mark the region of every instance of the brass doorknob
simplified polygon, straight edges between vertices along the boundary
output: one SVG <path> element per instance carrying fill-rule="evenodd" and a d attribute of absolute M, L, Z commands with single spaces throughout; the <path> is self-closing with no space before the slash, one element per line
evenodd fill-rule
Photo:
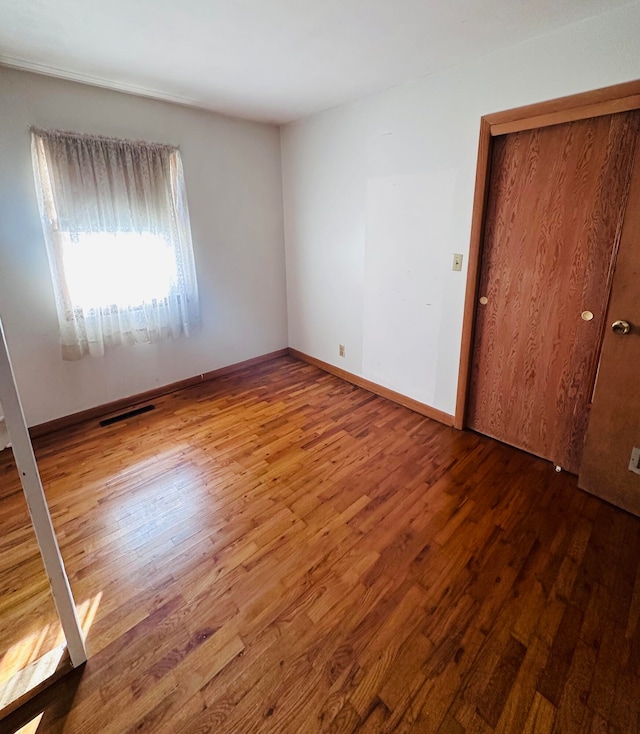
<path fill-rule="evenodd" d="M 631 327 L 628 321 L 622 320 L 616 320 L 611 327 L 614 333 L 623 335 L 629 333 Z"/>

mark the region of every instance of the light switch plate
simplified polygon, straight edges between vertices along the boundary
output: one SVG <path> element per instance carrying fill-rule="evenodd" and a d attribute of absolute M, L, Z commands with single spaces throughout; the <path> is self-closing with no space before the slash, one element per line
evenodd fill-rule
<path fill-rule="evenodd" d="M 457 253 L 453 255 L 452 271 L 460 271 L 462 270 L 462 266 L 463 256 L 462 254 Z"/>

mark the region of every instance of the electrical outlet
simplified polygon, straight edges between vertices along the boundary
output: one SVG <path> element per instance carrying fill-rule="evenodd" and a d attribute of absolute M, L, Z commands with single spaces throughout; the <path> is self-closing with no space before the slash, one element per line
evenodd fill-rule
<path fill-rule="evenodd" d="M 628 467 L 629 471 L 640 474 L 640 448 L 634 447 L 632 450 L 629 465 Z"/>
<path fill-rule="evenodd" d="M 462 254 L 457 253 L 453 255 L 452 271 L 460 271 L 462 270 L 462 266 L 463 256 Z"/>
<path fill-rule="evenodd" d="M 339 356 L 344 358 L 345 356 L 345 346 L 343 345 L 339 345 Z"/>

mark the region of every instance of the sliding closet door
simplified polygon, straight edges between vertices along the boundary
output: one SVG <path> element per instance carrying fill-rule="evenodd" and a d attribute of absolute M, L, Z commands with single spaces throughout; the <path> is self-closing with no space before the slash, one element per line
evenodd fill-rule
<path fill-rule="evenodd" d="M 494 140 L 491 165 L 490 191 L 485 226 L 467 426 L 480 432 L 547 459 L 569 471 L 579 472 L 607 305 L 610 281 L 629 185 L 635 143 L 639 130 L 639 112 L 627 112 L 505 135 Z"/>

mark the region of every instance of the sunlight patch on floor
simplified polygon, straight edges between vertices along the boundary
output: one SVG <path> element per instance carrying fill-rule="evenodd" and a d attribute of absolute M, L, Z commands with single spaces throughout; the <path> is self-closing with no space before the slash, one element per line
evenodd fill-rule
<path fill-rule="evenodd" d="M 36 734 L 41 720 L 43 716 L 44 712 L 42 712 L 24 726 L 17 730 L 14 734 Z"/>
<path fill-rule="evenodd" d="M 66 645 L 62 630 L 58 633 L 53 649 L 41 650 L 49 632 L 50 625 L 44 625 L 41 629 L 29 635 L 11 647 L 5 654 L 0 662 L 0 710 L 54 674 L 66 653 Z M 102 597 L 101 591 L 92 598 L 86 600 L 77 607 L 78 616 L 82 630 L 86 636 L 93 622 Z"/>

